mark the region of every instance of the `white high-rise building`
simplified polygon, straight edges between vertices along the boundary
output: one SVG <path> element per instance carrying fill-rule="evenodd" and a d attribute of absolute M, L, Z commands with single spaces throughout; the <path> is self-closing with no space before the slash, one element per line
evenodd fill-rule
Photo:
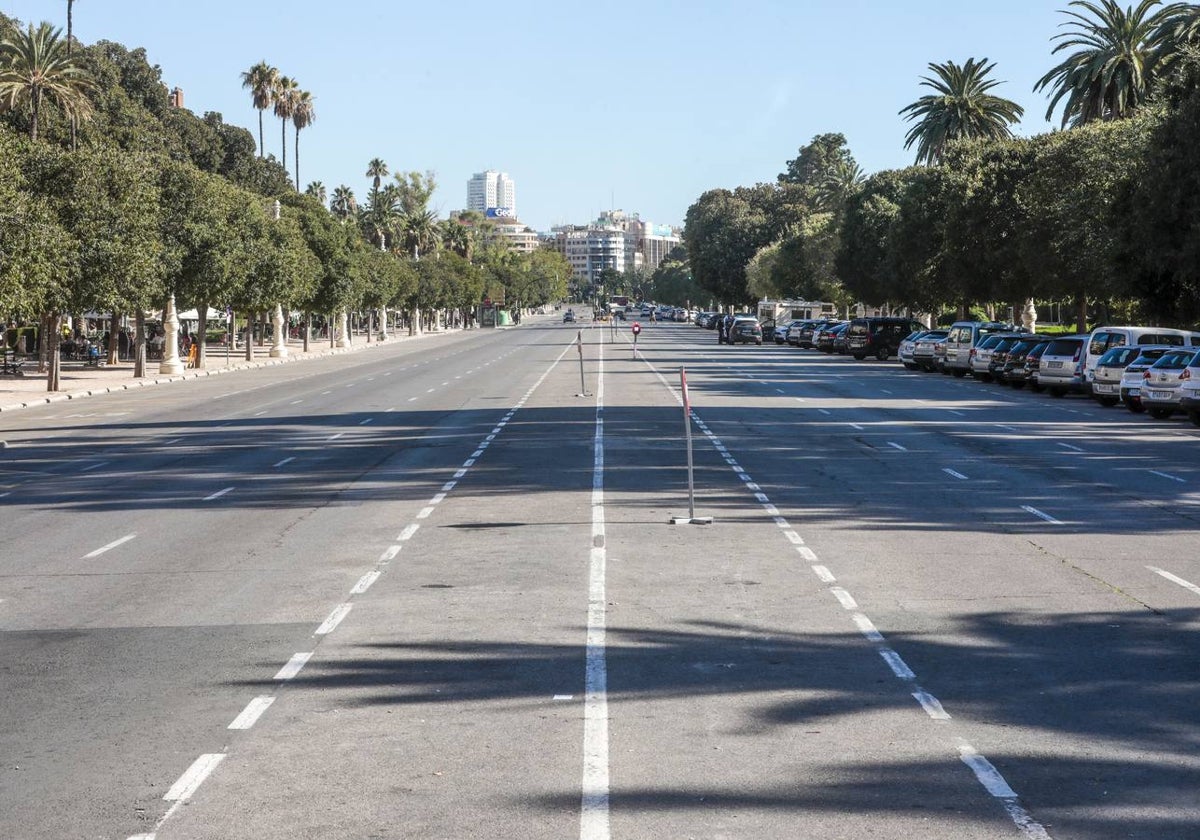
<path fill-rule="evenodd" d="M 489 170 L 484 172 L 474 174 L 468 182 L 467 189 L 467 209 L 476 211 L 488 216 L 507 218 L 516 218 L 515 183 L 507 173 Z"/>

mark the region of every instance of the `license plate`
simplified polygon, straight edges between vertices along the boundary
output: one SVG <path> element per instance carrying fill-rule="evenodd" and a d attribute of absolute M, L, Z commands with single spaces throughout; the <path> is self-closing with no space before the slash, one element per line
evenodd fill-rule
<path fill-rule="evenodd" d="M 1150 399 L 1155 400 L 1170 400 L 1174 392 L 1168 391 L 1151 390 L 1147 392 Z"/>
<path fill-rule="evenodd" d="M 1116 392 L 1116 386 L 1107 384 L 1093 384 L 1093 391 L 1102 394 L 1112 394 Z"/>
<path fill-rule="evenodd" d="M 1046 366 L 1051 369 L 1061 369 L 1064 363 L 1061 361 L 1049 361 Z"/>
<path fill-rule="evenodd" d="M 1140 396 L 1140 389 L 1135 387 L 1126 389 L 1129 396 Z"/>

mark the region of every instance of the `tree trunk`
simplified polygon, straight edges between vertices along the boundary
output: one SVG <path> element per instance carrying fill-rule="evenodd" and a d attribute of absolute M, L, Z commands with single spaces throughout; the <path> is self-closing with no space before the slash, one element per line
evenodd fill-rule
<path fill-rule="evenodd" d="M 286 146 L 286 120 L 281 119 L 281 130 L 282 152 L 282 165 L 286 174 L 287 165 Z"/>
<path fill-rule="evenodd" d="M 304 314 L 303 335 L 303 352 L 308 354 L 311 331 L 311 313 L 306 310 Z"/>
<path fill-rule="evenodd" d="M 133 378 L 140 378 L 145 376 L 146 350 L 145 328 L 145 312 L 139 307 L 135 315 L 135 337 Z"/>
<path fill-rule="evenodd" d="M 1076 296 L 1077 316 L 1077 320 L 1076 329 L 1078 333 L 1082 333 L 1087 332 L 1087 321 L 1088 309 L 1086 295 L 1080 295 Z"/>
<path fill-rule="evenodd" d="M 336 313 L 330 313 L 328 323 L 329 345 L 331 349 L 335 347 L 336 321 L 335 322 Z"/>
<path fill-rule="evenodd" d="M 119 362 L 118 350 L 119 344 L 120 315 L 115 310 L 110 314 L 109 334 L 109 338 L 107 350 L 107 364 L 114 365 Z"/>
<path fill-rule="evenodd" d="M 374 310 L 369 308 L 368 313 L 368 326 L 366 340 L 368 344 L 372 342 L 372 335 L 375 327 Z"/>
<path fill-rule="evenodd" d="M 253 330 L 255 314 L 248 312 L 247 319 L 245 341 L 245 361 L 253 361 Z"/>
<path fill-rule="evenodd" d="M 299 156 L 298 145 L 298 141 L 300 130 L 298 126 L 295 129 L 294 155 L 295 180 L 297 193 L 300 191 Z"/>
<path fill-rule="evenodd" d="M 53 316 L 49 313 L 44 313 L 41 318 L 39 324 L 37 343 L 38 367 L 37 369 L 38 373 L 46 373 L 49 365 L 49 359 L 48 344 L 49 340 L 48 335 Z"/>
<path fill-rule="evenodd" d="M 264 142 L 263 137 L 264 137 L 263 128 L 263 109 L 259 109 L 259 157 L 262 158 L 265 156 Z"/>
<path fill-rule="evenodd" d="M 43 331 L 46 335 L 45 340 L 49 352 L 48 363 L 47 392 L 56 392 L 60 390 L 60 355 L 59 351 L 61 315 L 56 313 L 47 316 L 46 320 L 49 328 Z"/>
<path fill-rule="evenodd" d="M 205 368 L 206 353 L 207 321 L 208 301 L 202 301 L 197 305 L 198 319 L 197 335 L 193 336 L 193 341 L 196 346 L 195 365 L 196 370 Z"/>

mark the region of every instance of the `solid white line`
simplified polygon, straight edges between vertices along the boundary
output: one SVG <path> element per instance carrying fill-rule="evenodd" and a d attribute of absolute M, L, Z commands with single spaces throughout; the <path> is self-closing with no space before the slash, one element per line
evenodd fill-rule
<path fill-rule="evenodd" d="M 231 486 L 216 492 L 204 498 L 203 501 L 211 501 L 220 498 L 234 490 L 236 488 Z"/>
<path fill-rule="evenodd" d="M 83 559 L 93 559 L 109 551 L 134 539 L 137 534 L 129 534 L 95 550 L 85 555 Z"/>
<path fill-rule="evenodd" d="M 350 611 L 353 605 L 349 603 L 344 603 L 337 606 L 319 627 L 315 632 L 315 635 L 326 635 L 332 632 L 337 627 Z"/>
<path fill-rule="evenodd" d="M 82 469 L 81 468 L 80 472 L 88 472 L 97 469 L 106 465 L 110 463 L 109 461 L 102 461 Z"/>
<path fill-rule="evenodd" d="M 943 468 L 943 472 L 944 472 L 953 477 L 960 480 L 969 480 L 968 477 L 950 468 Z"/>
<path fill-rule="evenodd" d="M 379 577 L 381 573 L 379 570 L 373 570 L 363 575 L 352 589 L 351 594 L 357 595 L 364 594 L 373 584 Z"/>
<path fill-rule="evenodd" d="M 907 448 L 898 443 L 889 441 L 888 445 L 900 451 L 908 452 Z"/>
<path fill-rule="evenodd" d="M 879 651 L 880 655 L 885 661 L 893 672 L 898 678 L 907 681 L 914 681 L 916 678 L 915 674 L 897 652 L 886 648 Z"/>
<path fill-rule="evenodd" d="M 225 757 L 223 753 L 201 755 L 175 783 L 162 798 L 167 801 L 187 801 L 200 785 Z"/>
<path fill-rule="evenodd" d="M 399 542 L 403 542 L 409 540 L 418 530 L 420 526 L 416 523 L 412 523 L 405 527 L 405 528 L 397 538 Z"/>
<path fill-rule="evenodd" d="M 251 728 L 276 699 L 272 696 L 261 696 L 253 699 L 227 728 L 231 730 L 246 730 Z"/>
<path fill-rule="evenodd" d="M 278 462 L 273 465 L 274 468 L 279 468 L 295 460 L 295 456 L 291 456 Z"/>
<path fill-rule="evenodd" d="M 1167 473 L 1151 469 L 1147 471 L 1161 477 L 1181 483 L 1186 483 L 1186 479 Z"/>
<path fill-rule="evenodd" d="M 844 588 L 838 587 L 833 587 L 829 590 L 838 600 L 845 609 L 850 610 L 854 610 L 858 609 L 858 605 L 854 599 Z"/>
<path fill-rule="evenodd" d="M 1027 505 L 1022 505 L 1021 508 L 1027 512 L 1051 524 L 1062 525 L 1064 523 L 1045 513 L 1037 509 Z"/>
<path fill-rule="evenodd" d="M 593 453 L 592 530 L 600 539 L 593 538 L 589 566 L 589 599 L 586 644 L 582 787 L 579 840 L 608 840 L 610 835 L 609 818 L 609 750 L 607 694 L 606 633 L 606 568 L 607 558 L 604 537 L 604 361 L 603 344 L 599 344 Z"/>
<path fill-rule="evenodd" d="M 922 690 L 912 692 L 912 696 L 916 699 L 931 718 L 937 720 L 949 720 L 951 716 L 946 712 L 936 697 Z"/>
<path fill-rule="evenodd" d="M 1147 569 L 1184 588 L 1187 589 L 1195 594 L 1200 595 L 1200 587 L 1194 584 L 1160 568 L 1152 566 L 1146 566 Z"/>
<path fill-rule="evenodd" d="M 290 659 L 275 675 L 273 679 L 279 681 L 285 681 L 290 680 L 297 676 L 307 663 L 313 654 L 310 651 L 305 653 L 296 653 Z"/>

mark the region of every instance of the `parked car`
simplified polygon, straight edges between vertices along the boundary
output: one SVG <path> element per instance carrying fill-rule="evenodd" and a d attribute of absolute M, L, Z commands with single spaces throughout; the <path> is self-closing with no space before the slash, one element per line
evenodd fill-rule
<path fill-rule="evenodd" d="M 1151 416 L 1157 419 L 1167 419 L 1175 412 L 1181 410 L 1181 377 L 1187 370 L 1189 364 L 1196 354 L 1195 350 L 1189 347 L 1172 350 L 1165 353 L 1148 369 L 1143 372 L 1143 385 L 1140 397 L 1142 405 Z"/>
<path fill-rule="evenodd" d="M 1194 425 L 1200 426 L 1200 352 L 1196 352 L 1188 363 L 1187 367 L 1180 375 L 1180 409 L 1187 413 L 1188 417 Z"/>
<path fill-rule="evenodd" d="M 1107 351 L 1116 347 L 1133 345 L 1160 346 L 1200 347 L 1200 333 L 1185 330 L 1140 326 L 1103 326 L 1092 331 L 1088 346 L 1085 370 L 1085 382 L 1090 386 L 1100 357 Z"/>
<path fill-rule="evenodd" d="M 1019 389 L 1024 387 L 1029 381 L 1029 376 L 1032 371 L 1025 366 L 1030 354 L 1038 347 L 1044 348 L 1052 340 L 1049 336 L 1029 335 L 1013 344 L 1007 351 L 1007 358 L 998 378 L 1012 387 Z"/>
<path fill-rule="evenodd" d="M 849 342 L 849 321 L 843 324 L 833 328 L 833 353 L 840 355 L 850 355 Z"/>
<path fill-rule="evenodd" d="M 576 322 L 576 316 L 572 309 L 568 309 L 563 316 L 563 323 L 572 323 Z"/>
<path fill-rule="evenodd" d="M 922 327 L 920 323 L 908 317 L 876 317 L 852 319 L 846 333 L 849 352 L 856 360 L 863 360 L 868 355 L 874 355 L 879 361 L 885 361 L 897 353 L 900 342 L 913 331 Z"/>
<path fill-rule="evenodd" d="M 929 372 L 933 372 L 937 369 L 936 364 L 936 346 L 940 340 L 944 342 L 948 334 L 949 330 L 928 330 L 914 341 L 912 353 L 912 361 L 917 367 Z"/>
<path fill-rule="evenodd" d="M 1004 368 L 1008 361 L 1010 351 L 1031 336 L 1027 333 L 1011 333 L 1009 334 L 1001 334 L 998 341 L 992 346 L 987 370 L 988 380 L 1004 383 L 1005 379 Z"/>
<path fill-rule="evenodd" d="M 1010 324 L 1000 322 L 958 321 L 951 324 L 945 344 L 945 369 L 958 378 L 972 371 L 970 351 L 988 336 L 997 333 L 1013 332 L 1015 328 Z"/>
<path fill-rule="evenodd" d="M 800 319 L 792 322 L 789 328 L 787 335 L 787 344 L 794 346 L 799 346 L 799 340 L 801 332 L 807 326 L 815 322 L 815 319 Z"/>
<path fill-rule="evenodd" d="M 1037 381 L 1037 373 L 1040 368 L 1041 358 L 1051 341 L 1047 340 L 1033 347 L 1026 356 L 1022 372 L 1022 377 L 1032 391 L 1040 394 L 1044 389 Z"/>
<path fill-rule="evenodd" d="M 1052 396 L 1061 397 L 1070 392 L 1082 393 L 1084 389 L 1084 357 L 1089 339 L 1089 335 L 1076 335 L 1054 338 L 1043 352 L 1037 378 L 1038 384 L 1043 386 Z"/>
<path fill-rule="evenodd" d="M 727 344 L 752 343 L 760 346 L 763 342 L 763 333 L 761 325 L 754 316 L 734 316 L 728 328 L 727 339 Z"/>
<path fill-rule="evenodd" d="M 1091 392 L 1093 397 L 1102 405 L 1108 407 L 1117 405 L 1121 400 L 1121 380 L 1126 368 L 1140 353 L 1142 348 L 1135 346 L 1118 346 L 1105 352 L 1098 360 L 1093 373 Z"/>
<path fill-rule="evenodd" d="M 847 322 L 828 325 L 820 330 L 816 335 L 815 349 L 825 353 L 831 354 L 835 352 L 837 342 L 844 334 L 848 326 Z"/>
<path fill-rule="evenodd" d="M 798 319 L 794 319 L 781 324 L 777 324 L 773 332 L 773 339 L 776 344 L 783 344 L 787 342 L 787 334 L 792 325 L 797 323 Z"/>
<path fill-rule="evenodd" d="M 989 369 L 992 351 L 1007 334 L 993 333 L 983 338 L 976 346 L 971 348 L 968 354 L 969 371 L 973 377 L 980 381 L 991 381 L 991 375 Z"/>
<path fill-rule="evenodd" d="M 902 340 L 897 349 L 897 357 L 907 370 L 919 370 L 919 366 L 913 361 L 913 350 L 915 346 L 915 342 L 922 336 L 926 334 L 929 330 L 921 329 L 912 332 Z"/>
<path fill-rule="evenodd" d="M 1141 394 L 1144 380 L 1142 374 L 1147 370 L 1165 353 L 1171 351 L 1174 347 L 1160 346 L 1139 347 L 1139 353 L 1126 367 L 1122 375 L 1120 385 L 1120 399 L 1127 409 L 1135 413 L 1142 413 L 1145 409 L 1141 400 Z"/>
<path fill-rule="evenodd" d="M 798 332 L 796 346 L 806 349 L 812 349 L 815 345 L 816 334 L 823 328 L 841 322 L 835 319 L 813 319 L 807 321 L 803 324 Z"/>

